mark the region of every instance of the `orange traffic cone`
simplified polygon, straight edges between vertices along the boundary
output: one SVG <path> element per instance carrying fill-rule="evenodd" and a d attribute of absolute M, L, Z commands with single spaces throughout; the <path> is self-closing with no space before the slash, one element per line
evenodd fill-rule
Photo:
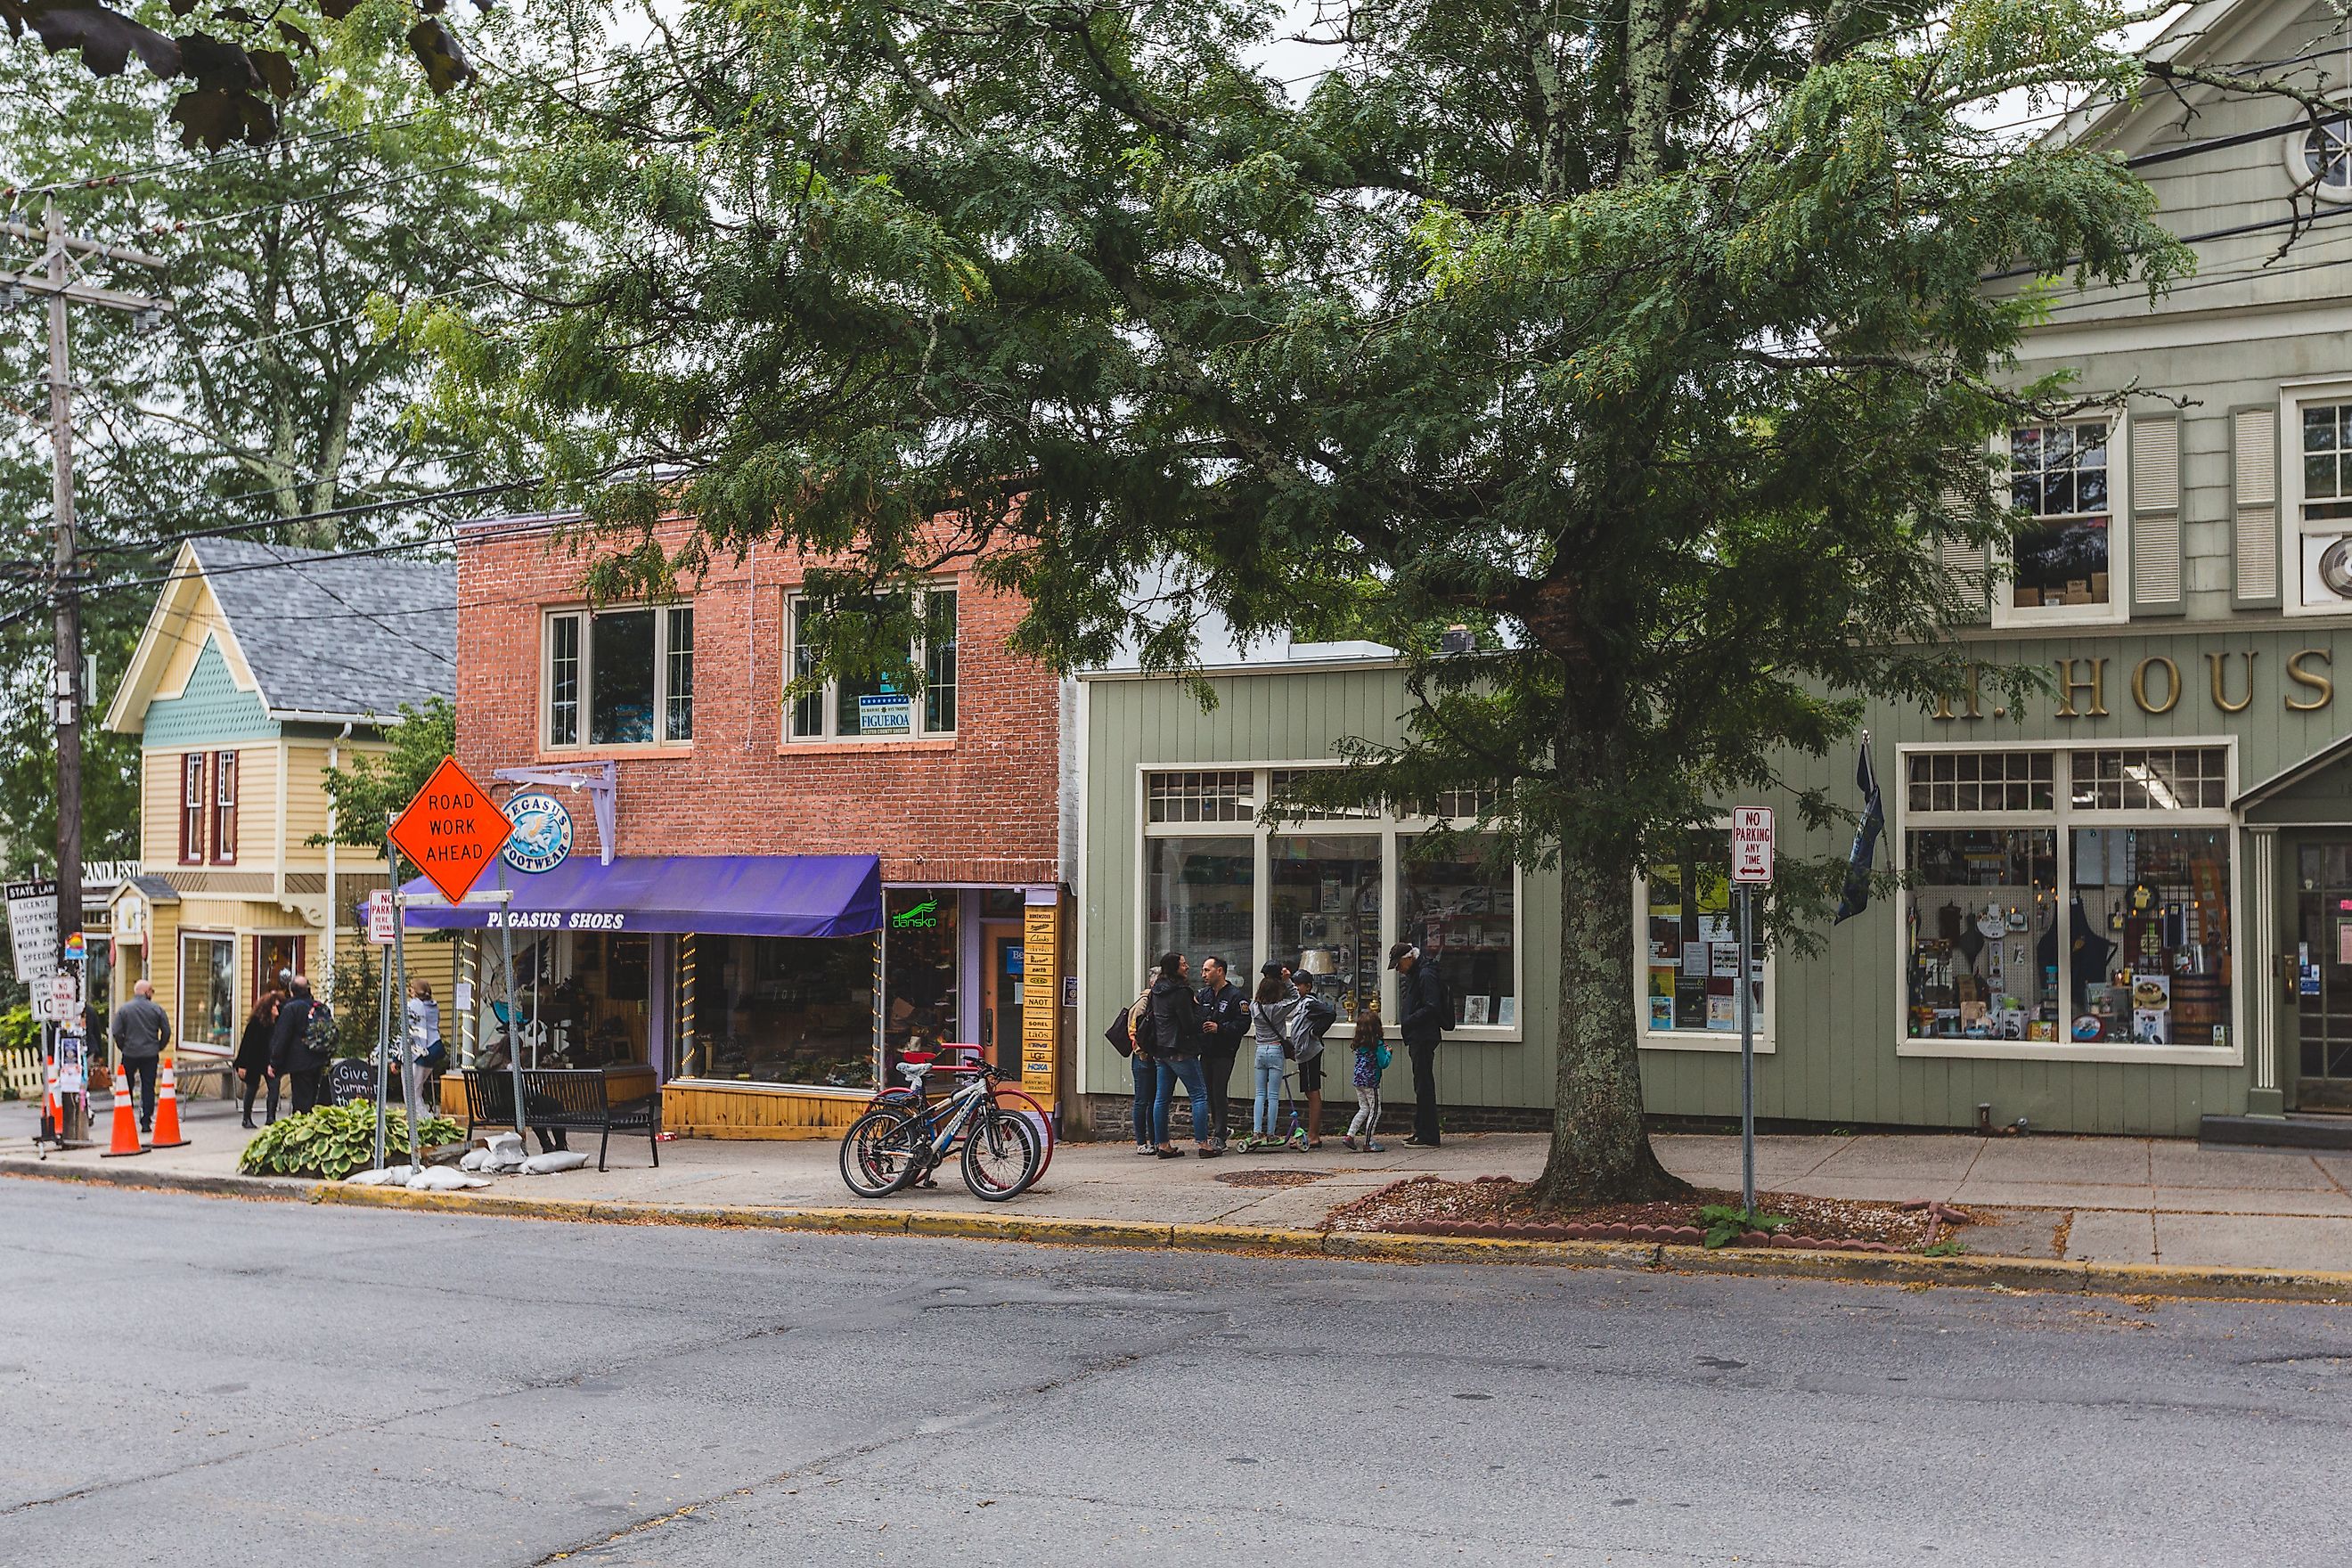
<path fill-rule="evenodd" d="M 152 1138 L 149 1147 L 157 1149 L 187 1146 L 189 1142 L 182 1133 L 175 1084 L 175 1074 L 172 1058 L 168 1054 L 160 1066 L 156 1104 Z"/>
<path fill-rule="evenodd" d="M 139 1154 L 148 1152 L 141 1145 L 126 1071 L 118 1061 L 112 1087 L 113 1108 L 110 1144 L 101 1157 L 117 1157 Z"/>

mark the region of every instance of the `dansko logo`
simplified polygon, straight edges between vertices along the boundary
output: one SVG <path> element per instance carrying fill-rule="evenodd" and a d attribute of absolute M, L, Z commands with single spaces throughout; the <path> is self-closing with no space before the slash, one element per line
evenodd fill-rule
<path fill-rule="evenodd" d="M 902 930 L 936 928 L 939 923 L 939 900 L 933 899 L 913 905 L 892 915 L 890 923 L 893 929 Z"/>

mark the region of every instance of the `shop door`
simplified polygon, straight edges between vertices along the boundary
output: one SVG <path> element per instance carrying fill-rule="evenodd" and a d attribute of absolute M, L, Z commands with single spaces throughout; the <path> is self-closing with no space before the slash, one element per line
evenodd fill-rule
<path fill-rule="evenodd" d="M 305 939 L 299 936 L 258 935 L 255 938 L 256 951 L 255 988 L 256 993 L 285 975 L 304 973 Z"/>
<path fill-rule="evenodd" d="M 2298 851 L 2298 920 L 2294 957 L 2296 976 L 2299 1059 L 2297 1102 L 2301 1109 L 2352 1110 L 2352 841 L 2303 843 Z"/>
<path fill-rule="evenodd" d="M 1024 960 L 1024 932 L 1020 924 L 984 924 L 982 954 L 985 978 L 982 1005 L 982 1040 L 988 1058 L 1009 1080 L 1018 1082 L 1022 1076 Z"/>

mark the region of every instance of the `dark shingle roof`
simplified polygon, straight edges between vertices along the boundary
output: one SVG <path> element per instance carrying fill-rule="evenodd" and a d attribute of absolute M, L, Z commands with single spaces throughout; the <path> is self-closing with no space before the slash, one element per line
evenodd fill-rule
<path fill-rule="evenodd" d="M 200 565 L 272 712 L 394 716 L 402 703 L 419 705 L 433 695 L 455 699 L 457 570 L 455 565 L 289 549 L 264 542 L 207 538 L 191 542 Z"/>

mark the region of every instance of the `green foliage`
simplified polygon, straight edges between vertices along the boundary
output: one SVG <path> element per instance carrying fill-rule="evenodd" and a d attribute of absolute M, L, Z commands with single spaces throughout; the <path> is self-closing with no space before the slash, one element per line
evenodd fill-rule
<path fill-rule="evenodd" d="M 278 1121 L 250 1140 L 239 1159 L 243 1173 L 309 1176 L 339 1179 L 373 1165 L 375 1110 L 372 1103 L 358 1102 L 322 1107 Z M 404 1163 L 409 1155 L 408 1124 L 405 1110 L 395 1106 L 387 1111 L 386 1159 Z M 428 1117 L 422 1127 L 426 1148 L 454 1142 L 463 1135 L 460 1125 L 448 1118 Z"/>
<path fill-rule="evenodd" d="M 34 1016 L 29 1005 L 19 1004 L 0 1014 L 0 1049 L 18 1050 L 37 1047 L 41 1038 L 41 1026 Z"/>
<path fill-rule="evenodd" d="M 446 370 L 436 407 L 469 431 L 520 434 L 586 508 L 596 593 L 664 584 L 717 553 L 778 538 L 834 563 L 813 574 L 814 675 L 899 673 L 910 628 L 891 595 L 961 560 L 1025 605 L 1012 646 L 1065 669 L 1135 647 L 1150 669 L 1185 671 L 1213 617 L 1249 638 L 1337 628 L 1400 650 L 1412 704 L 1402 745 L 1355 739 L 1298 799 L 1335 806 L 1482 788 L 1503 851 L 1562 879 L 1561 1018 L 1558 1131 L 1547 1197 L 1633 1195 L 1670 1186 L 1643 1136 L 1625 888 L 1646 855 L 1712 823 L 1730 795 L 1790 790 L 1802 824 L 1829 826 L 1843 805 L 1790 782 L 1789 763 L 1848 745 L 1870 700 L 1925 701 L 1961 682 L 1966 585 L 1938 564 L 1937 532 L 1998 546 L 2016 524 L 1991 499 L 1984 454 L 2007 423 L 2073 395 L 2058 384 L 2013 385 L 2013 352 L 2048 305 L 2034 279 L 2163 286 L 2189 265 L 2127 166 L 2106 152 L 1985 129 L 2007 94 L 2130 98 L 2144 77 L 2103 0 L 1528 6 L 1511 0 L 1362 0 L 1330 13 L 1311 84 L 1295 89 L 1255 62 L 1292 13 L 1255 0 L 1149 0 L 1119 6 L 688 1 L 661 37 L 617 52 L 582 107 L 554 102 L 532 200 L 596 248 L 598 275 L 571 303 L 516 329 L 436 319 Z M 1797 942 L 1835 900 L 1842 868 L 1789 857 L 1759 914 L 1769 933 Z M 698 521 L 682 548 L 656 542 L 654 521 L 677 509 Z M 1454 623 L 1486 632 L 1475 653 L 1441 651 Z M 2022 701 L 2028 679 L 1995 669 L 1982 678 Z"/>
<path fill-rule="evenodd" d="M 1922 1249 L 1924 1256 L 1940 1258 L 1958 1256 L 1968 1251 L 1965 1243 L 1957 1236 L 1947 1236 Z"/>
<path fill-rule="evenodd" d="M 333 1055 L 337 1058 L 372 1058 L 377 1046 L 380 1021 L 382 968 L 371 961 L 368 950 L 362 949 L 338 963 L 335 978 Z"/>
<path fill-rule="evenodd" d="M 1770 1235 L 1785 1228 L 1790 1222 L 1784 1217 L 1746 1211 L 1735 1206 L 1723 1205 L 1706 1205 L 1699 1210 L 1699 1222 L 1706 1229 L 1702 1243 L 1708 1249 L 1719 1248 L 1738 1239 L 1742 1234 L 1752 1231 Z"/>
<path fill-rule="evenodd" d="M 401 703 L 398 721 L 383 731 L 391 750 L 377 756 L 353 752 L 348 765 L 327 770 L 324 784 L 336 812 L 336 837 L 341 844 L 357 847 L 381 847 L 389 817 L 405 807 L 436 766 L 456 750 L 456 710 L 450 700 L 436 696 L 421 709 Z M 313 845 L 328 841 L 324 834 L 310 837 Z"/>

